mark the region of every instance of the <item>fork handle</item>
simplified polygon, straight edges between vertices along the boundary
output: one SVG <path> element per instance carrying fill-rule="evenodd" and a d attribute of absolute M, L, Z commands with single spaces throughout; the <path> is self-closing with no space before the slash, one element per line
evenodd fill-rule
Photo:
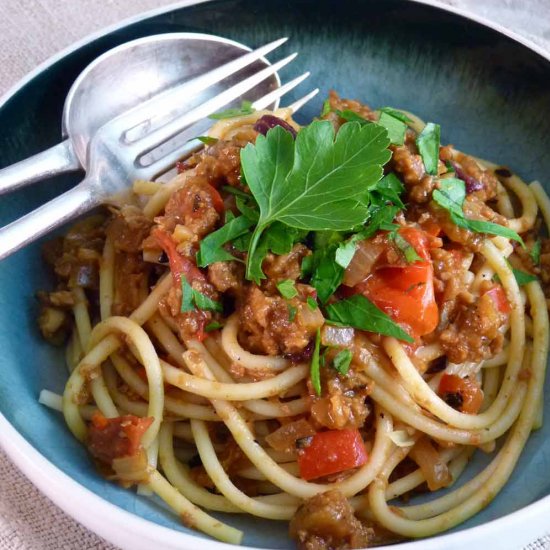
<path fill-rule="evenodd" d="M 101 202 L 91 185 L 85 180 L 80 184 L 17 220 L 0 229 L 0 261 L 26 245 L 34 241 L 46 233 L 81 214 L 85 213 Z"/>
<path fill-rule="evenodd" d="M 47 178 L 60 173 L 77 170 L 81 167 L 80 163 L 69 140 L 66 140 L 61 143 L 26 159 L 0 170 L 0 195 L 35 182 L 39 180 Z"/>

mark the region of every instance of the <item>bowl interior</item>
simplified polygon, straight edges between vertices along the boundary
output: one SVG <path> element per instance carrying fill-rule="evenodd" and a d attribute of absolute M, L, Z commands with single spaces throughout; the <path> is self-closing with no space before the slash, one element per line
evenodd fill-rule
<path fill-rule="evenodd" d="M 61 114 L 65 95 L 79 72 L 102 52 L 127 41 L 154 33 L 184 31 L 218 34 L 254 47 L 284 35 L 291 37 L 279 55 L 299 51 L 300 57 L 281 73 L 282 81 L 309 69 L 312 73 L 307 86 L 318 86 L 322 93 L 299 114 L 298 120 L 309 120 L 320 112 L 322 101 L 331 87 L 343 96 L 357 98 L 377 107 L 386 105 L 404 108 L 442 125 L 442 141 L 452 143 L 461 149 L 509 166 L 527 180 L 542 178 L 550 171 L 550 156 L 546 153 L 550 128 L 550 63 L 514 41 L 476 23 L 430 7 L 405 1 L 301 0 L 291 3 L 281 0 L 223 0 L 180 9 L 137 22 L 93 40 L 41 72 L 0 107 L 0 166 L 5 166 L 55 144 L 60 138 Z M 61 393 L 67 376 L 62 351 L 45 344 L 37 333 L 35 291 L 51 287 L 52 281 L 41 261 L 39 242 L 3 261 L 0 270 L 0 369 L 0 411 L 40 453 L 81 484 L 115 504 L 156 523 L 185 531 L 180 522 L 152 500 L 137 496 L 99 478 L 83 448 L 69 434 L 60 415 L 39 405 L 36 398 L 43 387 Z M 457 529 L 475 526 L 510 513 L 550 493 L 550 481 L 545 467 L 550 461 L 550 422 L 532 435 L 510 482 L 490 506 Z M 81 175 L 73 174 L 35 185 L 31 190 L 16 192 L 0 199 L 0 221 L 3 225 L 74 185 Z M 246 531 L 244 545 L 271 548 L 291 548 L 284 524 L 236 516 L 225 519 Z M 488 460 L 480 455 L 467 470 L 467 479 Z M 288 98 L 289 102 L 310 90 L 304 85 Z M 550 415 L 550 399 L 545 405 L 546 416 Z"/>

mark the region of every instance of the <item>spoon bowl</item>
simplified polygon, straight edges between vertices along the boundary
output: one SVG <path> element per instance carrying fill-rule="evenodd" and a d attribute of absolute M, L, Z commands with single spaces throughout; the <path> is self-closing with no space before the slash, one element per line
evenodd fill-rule
<path fill-rule="evenodd" d="M 168 33 L 146 37 L 125 43 L 103 54 L 86 67 L 71 87 L 65 102 L 62 119 L 62 143 L 0 171 L 0 194 L 64 172 L 88 168 L 88 146 L 95 133 L 107 122 L 156 95 L 167 91 L 238 57 L 251 49 L 237 42 L 220 37 L 197 33 Z M 236 73 L 188 100 L 180 106 L 182 113 L 214 96 L 241 79 L 240 73 Z M 263 96 L 280 85 L 279 76 L 274 74 L 256 86 L 249 94 L 251 99 Z M 262 57 L 250 65 L 247 70 L 258 71 L 270 63 Z M 271 107 L 275 109 L 277 101 Z"/>

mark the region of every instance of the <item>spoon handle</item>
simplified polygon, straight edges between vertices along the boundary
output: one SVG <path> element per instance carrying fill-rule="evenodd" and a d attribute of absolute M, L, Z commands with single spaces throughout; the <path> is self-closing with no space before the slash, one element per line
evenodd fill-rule
<path fill-rule="evenodd" d="M 72 146 L 68 139 L 65 141 L 33 156 L 0 170 L 0 195 L 35 182 L 39 180 L 47 178 L 60 173 L 77 170 L 81 167 L 80 163 L 75 154 Z"/>
<path fill-rule="evenodd" d="M 17 220 L 0 229 L 0 261 L 26 245 L 34 241 L 46 233 L 68 221 L 88 211 L 101 202 L 99 196 L 93 191 L 93 187 L 86 178 L 80 184 Z"/>

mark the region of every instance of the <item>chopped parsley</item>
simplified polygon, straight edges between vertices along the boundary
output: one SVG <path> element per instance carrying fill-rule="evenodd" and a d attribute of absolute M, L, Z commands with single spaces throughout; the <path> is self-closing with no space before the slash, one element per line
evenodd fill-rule
<path fill-rule="evenodd" d="M 233 255 L 223 248 L 224 244 L 246 234 L 249 228 L 253 226 L 254 222 L 243 215 L 236 218 L 230 218 L 224 226 L 208 235 L 201 241 L 199 250 L 197 254 L 197 265 L 200 267 L 205 267 L 215 262 L 232 260 L 236 259 Z"/>
<path fill-rule="evenodd" d="M 348 349 L 345 349 L 341 351 L 334 357 L 332 365 L 340 374 L 345 375 L 348 373 L 353 355 L 352 351 Z"/>
<path fill-rule="evenodd" d="M 396 246 L 402 254 L 404 258 L 407 263 L 413 263 L 419 261 L 425 261 L 418 254 L 413 246 L 400 234 L 396 231 L 389 234 L 390 238 L 393 240 Z"/>
<path fill-rule="evenodd" d="M 345 242 L 341 243 L 338 247 L 336 251 L 335 258 L 335 262 L 344 269 L 348 267 L 355 254 L 356 248 L 356 241 L 352 238 Z"/>
<path fill-rule="evenodd" d="M 312 385 L 317 395 L 320 396 L 321 394 L 320 367 L 320 344 L 321 340 L 320 329 L 318 328 L 316 332 L 316 336 L 314 349 L 311 361 L 310 370 L 310 377 Z"/>
<path fill-rule="evenodd" d="M 326 99 L 323 103 L 322 112 L 321 110 L 320 116 L 323 117 L 330 113 L 332 109 L 331 108 L 329 99 Z"/>
<path fill-rule="evenodd" d="M 541 247 L 542 243 L 540 239 L 537 239 L 534 244 L 529 253 L 530 257 L 536 267 L 540 265 Z"/>
<path fill-rule="evenodd" d="M 361 294 L 357 294 L 353 296 L 326 306 L 329 321 L 340 326 L 349 326 L 370 332 L 382 334 L 383 335 L 392 336 L 410 343 L 414 342 L 413 338 L 398 325 L 387 315 Z"/>
<path fill-rule="evenodd" d="M 298 292 L 295 287 L 294 281 L 288 279 L 285 280 L 281 281 L 276 284 L 278 290 L 282 297 L 286 299 L 291 299 L 297 296 Z"/>
<path fill-rule="evenodd" d="M 185 277 L 181 277 L 182 298 L 180 310 L 183 313 L 194 311 L 197 309 L 205 311 L 223 312 L 223 308 L 221 303 L 214 300 L 194 289 L 189 283 Z"/>
<path fill-rule="evenodd" d="M 537 277 L 534 275 L 512 267 L 512 271 L 518 285 L 519 286 L 523 286 L 533 281 L 537 281 Z"/>
<path fill-rule="evenodd" d="M 427 173 L 431 175 L 437 175 L 438 169 L 440 138 L 440 125 L 432 123 L 427 123 L 423 130 L 416 139 L 416 143 Z"/>
<path fill-rule="evenodd" d="M 295 319 L 297 312 L 297 308 L 294 306 L 290 304 L 288 304 L 289 322 L 293 322 Z"/>
<path fill-rule="evenodd" d="M 386 112 L 381 112 L 379 119 L 376 123 L 386 128 L 391 143 L 397 145 L 403 145 L 407 128 L 407 124 L 398 118 Z"/>
<path fill-rule="evenodd" d="M 457 178 L 447 178 L 439 180 L 439 189 L 435 189 L 432 194 L 433 200 L 443 208 L 449 212 L 451 220 L 455 225 L 477 233 L 482 233 L 502 236 L 517 241 L 524 246 L 523 240 L 516 232 L 509 228 L 495 223 L 479 220 L 474 220 L 466 218 L 463 211 L 463 205 L 466 194 L 464 181 Z"/>
<path fill-rule="evenodd" d="M 412 121 L 406 114 L 399 110 L 389 107 L 384 107 L 379 109 L 380 112 L 385 113 L 407 124 L 407 123 L 411 123 Z"/>
<path fill-rule="evenodd" d="M 306 300 L 307 306 L 308 306 L 310 310 L 315 311 L 318 307 L 316 300 L 312 297 L 310 296 L 308 296 Z"/>
<path fill-rule="evenodd" d="M 360 116 L 357 112 L 347 109 L 342 111 L 340 110 L 333 111 L 341 118 L 349 122 L 358 122 L 362 124 L 371 123 L 368 120 Z"/>
<path fill-rule="evenodd" d="M 389 202 L 402 209 L 405 207 L 400 195 L 405 191 L 404 185 L 394 173 L 389 173 L 378 182 L 372 192 L 374 196 L 384 202 Z"/>
<path fill-rule="evenodd" d="M 311 257 L 312 266 L 311 264 L 312 274 L 310 284 L 316 289 L 318 298 L 321 303 L 325 303 L 341 284 L 344 274 L 344 268 L 336 263 L 335 256 L 339 246 L 335 244 L 325 248 L 317 249 Z"/>
<path fill-rule="evenodd" d="M 199 136 L 194 139 L 200 140 L 199 141 L 206 145 L 212 145 L 218 142 L 218 138 L 210 137 L 212 136 Z"/>
<path fill-rule="evenodd" d="M 208 118 L 216 120 L 219 120 L 231 118 L 252 114 L 255 110 L 250 101 L 242 100 L 240 108 L 231 108 L 217 113 L 211 114 Z"/>
<path fill-rule="evenodd" d="M 205 326 L 205 332 L 212 332 L 219 329 L 223 328 L 224 325 L 221 323 L 216 321 L 212 321 Z"/>

